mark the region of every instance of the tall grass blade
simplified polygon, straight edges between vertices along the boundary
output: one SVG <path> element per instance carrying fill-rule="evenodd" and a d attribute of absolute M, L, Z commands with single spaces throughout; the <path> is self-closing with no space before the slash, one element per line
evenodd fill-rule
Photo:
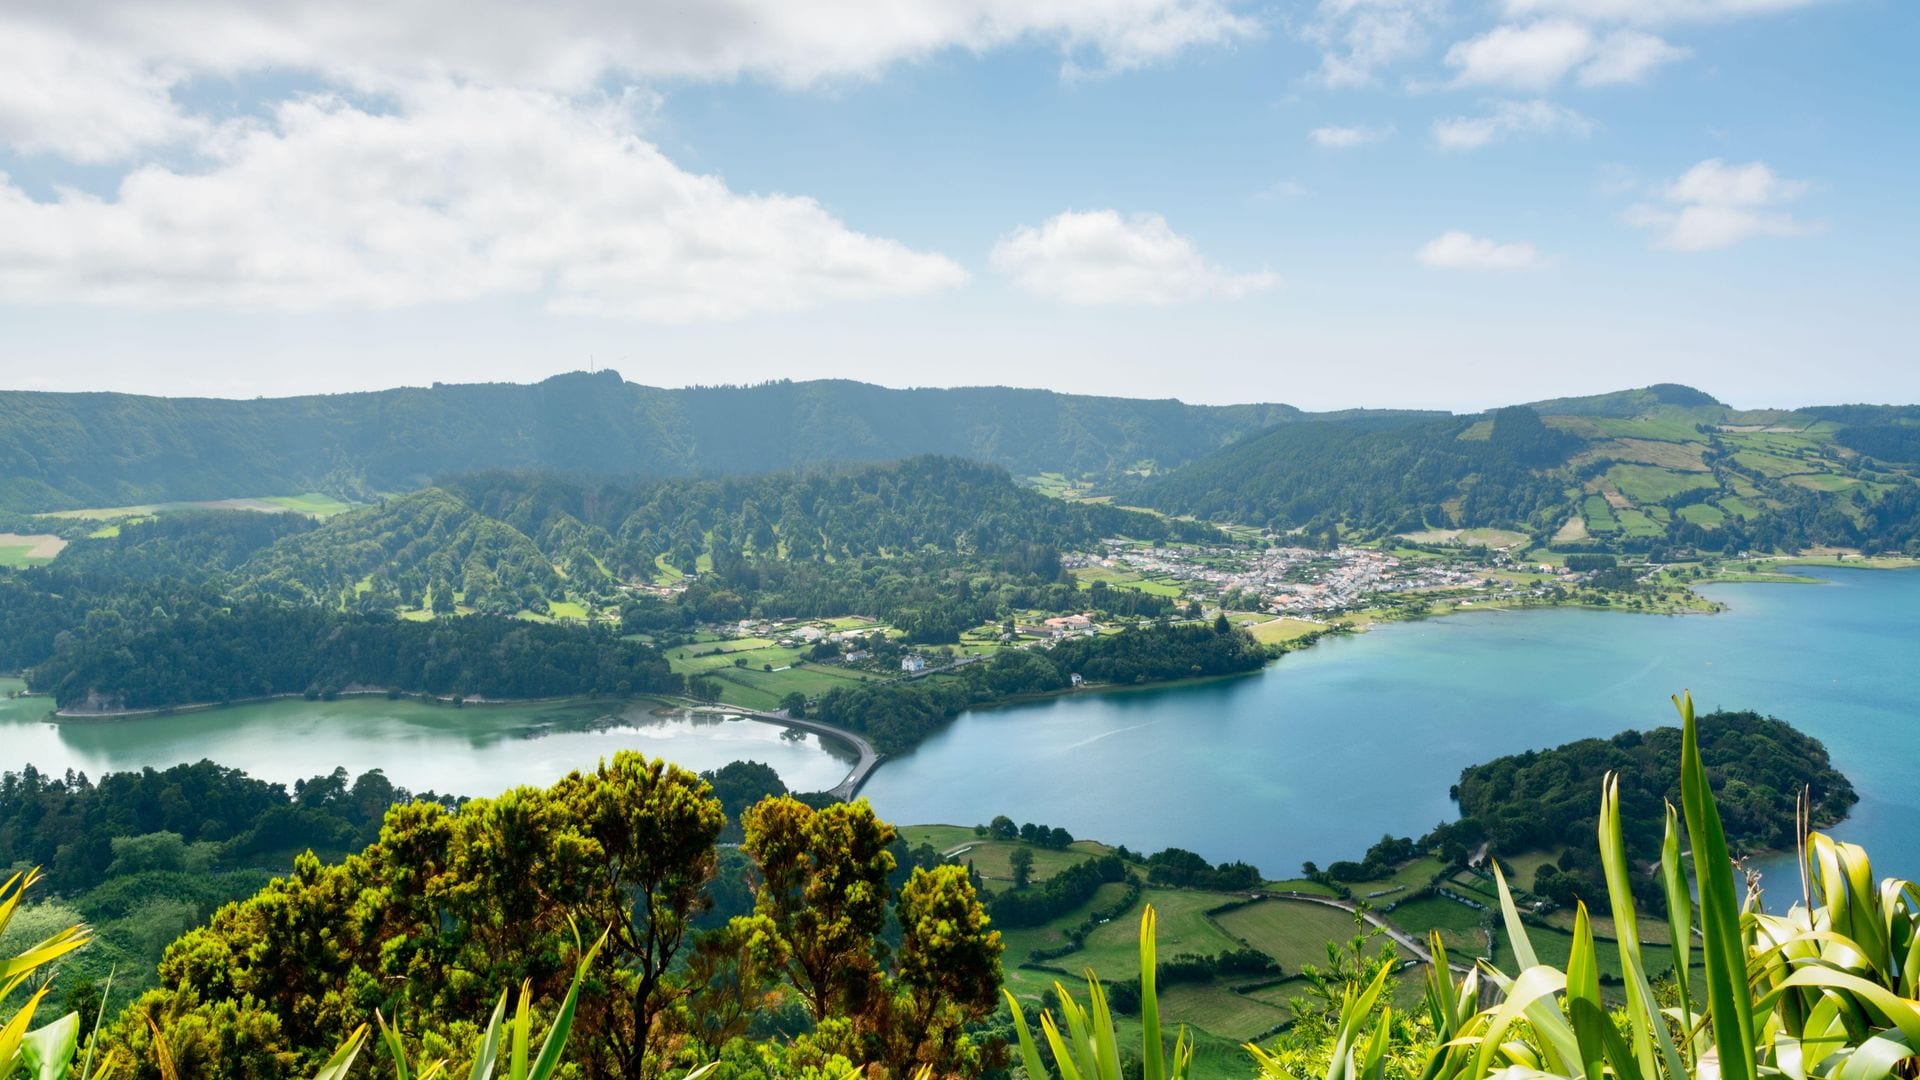
<path fill-rule="evenodd" d="M 1143 1031 L 1143 1080 L 1166 1080 L 1157 994 L 1157 914 L 1152 904 L 1147 904 L 1143 913 L 1140 930 L 1140 1002 Z"/>
<path fill-rule="evenodd" d="M 1746 978 L 1745 943 L 1740 930 L 1740 904 L 1736 896 L 1730 852 L 1698 746 L 1697 724 L 1690 692 L 1674 699 L 1682 719 L 1682 800 L 1699 893 L 1707 996 L 1722 1080 L 1756 1080 L 1757 1063 L 1752 1000 Z"/>

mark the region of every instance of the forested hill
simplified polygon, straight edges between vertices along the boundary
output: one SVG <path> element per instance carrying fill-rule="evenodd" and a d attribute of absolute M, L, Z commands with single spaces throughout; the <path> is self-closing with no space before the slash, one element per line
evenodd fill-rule
<path fill-rule="evenodd" d="M 1335 525 L 1379 532 L 1419 530 L 1433 524 L 1547 523 L 1564 499 L 1564 483 L 1549 476 L 1581 443 L 1547 427 L 1533 410 L 1519 407 L 1498 411 L 1487 425 L 1469 417 L 1417 421 L 1388 426 L 1363 421 L 1286 425 L 1238 443 L 1192 465 L 1142 484 L 1134 497 L 1151 506 L 1211 518 L 1282 527 Z"/>
<path fill-rule="evenodd" d="M 1023 476 L 1047 471 L 1108 476 L 1145 462 L 1165 469 L 1200 457 L 1243 435 L 1302 416 L 1289 405 L 1207 406 L 996 387 L 900 390 L 848 381 L 779 382 L 747 387 L 660 389 L 626 382 L 615 372 L 563 374 L 533 385 L 471 384 L 278 399 L 236 400 L 0 391 L 0 509 L 37 511 L 319 491 L 347 498 L 416 489 L 449 474 L 492 468 L 532 468 L 600 475 L 663 476 L 765 473 L 820 463 L 894 460 L 928 452 L 995 463 Z"/>
<path fill-rule="evenodd" d="M 1920 552 L 1920 408 L 1866 406 L 1739 412 L 1687 386 L 1662 386 L 1506 408 L 1480 416 L 1352 420 L 1280 425 L 1176 470 L 1132 482 L 1120 500 L 1176 513 L 1274 528 L 1365 536 L 1477 527 L 1515 529 L 1561 550 L 1653 551 L 1670 548 L 1718 552 L 1793 550 L 1827 544 L 1875 552 Z"/>
<path fill-rule="evenodd" d="M 1068 503 L 1021 487 L 1001 468 L 951 458 L 921 457 L 894 464 L 711 480 L 684 479 L 638 482 L 567 479 L 543 473 L 494 472 L 467 476 L 336 517 L 258 550 L 231 572 L 238 593 L 301 602 L 452 609 L 451 593 L 470 609 L 508 614 L 524 609 L 545 611 L 548 601 L 611 594 L 615 581 L 652 580 L 665 564 L 684 574 L 709 566 L 718 582 L 750 594 L 768 573 L 790 579 L 795 564 L 858 571 L 859 562 L 938 554 L 964 557 L 971 566 L 1058 577 L 1058 552 L 1113 536 L 1206 539 L 1217 535 L 1211 527 L 1098 504 Z M 81 558 L 94 542 L 84 540 L 70 548 Z"/>

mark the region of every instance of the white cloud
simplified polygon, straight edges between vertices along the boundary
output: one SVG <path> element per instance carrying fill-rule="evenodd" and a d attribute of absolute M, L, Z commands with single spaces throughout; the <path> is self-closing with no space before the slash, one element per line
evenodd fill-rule
<path fill-rule="evenodd" d="M 1322 64 L 1315 77 L 1328 87 L 1364 86 L 1372 82 L 1376 71 L 1419 54 L 1426 46 L 1431 27 L 1445 12 L 1444 0 L 1319 0 L 1312 18 L 1303 27 L 1301 36 L 1322 50 Z"/>
<path fill-rule="evenodd" d="M 1106 67 L 1127 68 L 1160 60 L 1193 46 L 1224 44 L 1258 35 L 1259 22 L 1218 0 L 707 0 L 554 0 L 533 6 L 514 0 L 439 0 L 373 5 L 343 5 L 330 0 L 12 0 L 12 25 L 40 24 L 63 28 L 95 49 L 200 72 L 233 73 L 272 67 L 317 72 L 361 85 L 381 85 L 397 78 L 444 78 L 580 92 L 604 77 L 722 79 L 752 75 L 796 86 L 842 76 L 871 76 L 894 64 L 954 48 L 981 51 L 1028 40 L 1050 43 Z"/>
<path fill-rule="evenodd" d="M 1346 149 L 1380 142 L 1390 134 L 1390 130 L 1360 126 L 1347 126 L 1331 125 L 1313 129 L 1309 133 L 1309 139 L 1323 148 Z"/>
<path fill-rule="evenodd" d="M 1540 268 L 1548 262 L 1531 243 L 1500 243 L 1459 230 L 1449 230 L 1422 247 L 1415 257 L 1425 265 L 1436 268 L 1493 271 L 1514 271 Z"/>
<path fill-rule="evenodd" d="M 1542 99 L 1526 101 L 1499 102 L 1490 113 L 1479 116 L 1464 116 L 1437 120 L 1433 126 L 1433 139 L 1441 149 L 1456 150 L 1477 149 L 1512 135 L 1545 135 L 1566 134 L 1581 138 L 1591 133 L 1593 123 L 1573 110 Z"/>
<path fill-rule="evenodd" d="M 633 132 L 628 112 L 612 101 L 592 107 L 542 92 L 445 86 L 409 92 L 396 112 L 379 116 L 326 96 L 281 103 L 270 121 L 227 124 L 206 144 L 207 164 L 195 172 L 148 165 L 130 171 L 110 200 L 68 190 L 44 203 L 0 179 L 0 300 L 253 308 L 388 307 L 516 294 L 539 296 L 553 309 L 677 323 L 801 308 L 827 301 L 922 293 L 959 284 L 967 274 L 951 260 L 853 231 L 810 198 L 734 193 L 718 178 L 686 173 Z"/>
<path fill-rule="evenodd" d="M 1645 31 L 1621 30 L 1600 37 L 1582 23 L 1560 19 L 1546 19 L 1523 25 L 1502 25 L 1482 35 L 1453 45 L 1446 54 L 1446 62 L 1456 70 L 1455 85 L 1496 85 L 1538 90 L 1554 85 L 1576 69 L 1582 85 L 1595 86 L 1637 82 L 1657 68 L 1690 55 L 1690 51 Z"/>
<path fill-rule="evenodd" d="M 56 27 L 11 22 L 0 16 L 0 144 L 26 154 L 51 154 L 74 162 L 95 163 L 122 160 L 143 147 L 168 144 L 205 133 L 206 125 L 183 116 L 168 96 L 172 76 L 130 55 L 98 50 Z"/>
<path fill-rule="evenodd" d="M 1770 14 L 1821 3 L 1826 0 L 1505 0 L 1504 8 L 1512 16 L 1555 14 L 1596 21 L 1616 21 L 1652 24 L 1713 21 L 1749 16 Z"/>
<path fill-rule="evenodd" d="M 1592 34 L 1581 24 L 1558 20 L 1547 20 L 1524 26 L 1502 25 L 1476 38 L 1454 44 L 1446 53 L 1446 63 L 1457 70 L 1456 81 L 1463 85 L 1503 85 L 1540 90 L 1556 82 L 1591 53 L 1593 46 Z"/>
<path fill-rule="evenodd" d="M 1597 86 L 1639 82 L 1655 69 L 1690 56 L 1691 50 L 1681 46 L 1676 46 L 1653 34 L 1632 30 L 1621 30 L 1610 34 L 1598 43 L 1590 58 L 1581 68 L 1577 78 L 1583 85 Z"/>
<path fill-rule="evenodd" d="M 1716 158 L 1698 164 L 1663 190 L 1664 205 L 1643 203 L 1630 207 L 1623 216 L 1630 225 L 1656 232 L 1656 246 L 1672 250 L 1692 252 L 1725 248 L 1753 236 L 1795 236 L 1815 231 L 1817 226 L 1775 208 L 1802 197 L 1812 186 L 1804 182 L 1783 180 L 1761 161 L 1732 166 Z"/>
<path fill-rule="evenodd" d="M 1270 272 L 1235 273 L 1206 262 L 1190 239 L 1175 232 L 1159 214 L 1143 213 L 1125 217 L 1111 209 L 1057 214 L 1037 227 L 1023 226 L 999 240 L 991 254 L 991 264 L 1023 290 L 1036 295 L 1075 304 L 1165 304 L 1209 297 L 1237 298 L 1278 285 L 1279 278 Z"/>

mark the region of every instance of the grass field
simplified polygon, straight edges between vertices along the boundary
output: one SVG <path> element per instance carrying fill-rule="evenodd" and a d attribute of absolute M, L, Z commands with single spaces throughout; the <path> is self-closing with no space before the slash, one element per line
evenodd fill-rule
<path fill-rule="evenodd" d="M 1612 440 L 1592 446 L 1588 452 L 1593 458 L 1610 458 L 1614 460 L 1688 472 L 1709 472 L 1702 456 L 1706 445 L 1699 443 L 1682 443 L 1627 438 Z"/>
<path fill-rule="evenodd" d="M 1721 508 L 1709 503 L 1697 503 L 1681 507 L 1677 512 L 1683 520 L 1708 528 L 1715 528 L 1723 525 L 1727 515 Z"/>
<path fill-rule="evenodd" d="M 1182 593 L 1181 587 L 1174 583 L 1149 579 L 1130 571 L 1120 571 L 1105 567 L 1082 567 L 1071 572 L 1082 588 L 1090 588 L 1094 581 L 1104 581 L 1109 587 L 1133 589 L 1150 594 L 1178 598 Z"/>
<path fill-rule="evenodd" d="M 1629 536 L 1662 536 L 1665 532 L 1664 528 L 1645 511 L 1635 508 L 1616 510 L 1616 518 L 1622 530 Z"/>
<path fill-rule="evenodd" d="M 990 883 L 990 888 L 996 892 L 1010 887 L 1012 876 L 1010 857 L 1015 850 L 1025 848 L 1033 854 L 1032 872 L 1034 883 L 1044 882 L 1063 869 L 1106 853 L 1110 850 L 1103 845 L 1089 841 L 1077 841 L 1066 850 L 1048 849 L 1013 841 L 988 840 L 975 837 L 970 828 L 913 826 L 899 828 L 900 835 L 911 844 L 926 842 L 943 852 L 964 848 L 953 857 L 962 862 L 972 862 L 977 872 Z"/>
<path fill-rule="evenodd" d="M 1248 628 L 1253 637 L 1264 644 L 1276 644 L 1291 641 L 1327 629 L 1324 624 L 1306 620 L 1282 617 L 1252 624 Z"/>
<path fill-rule="evenodd" d="M 21 568 L 40 565 L 50 562 L 67 546 L 67 541 L 51 534 L 24 534 L 0 532 L 0 567 Z"/>
<path fill-rule="evenodd" d="M 302 495 L 197 500 L 59 511 L 41 515 L 48 517 L 100 520 L 149 516 L 161 513 L 195 509 L 228 510 L 247 510 L 270 513 L 292 511 L 325 518 L 354 507 L 316 492 Z"/>
<path fill-rule="evenodd" d="M 868 680 L 870 676 L 833 666 L 809 664 L 782 671 L 767 672 L 757 667 L 735 668 L 730 665 L 708 670 L 703 674 L 721 683 L 720 701 L 750 709 L 775 710 L 786 695 L 797 691 L 812 699 L 834 688 L 848 686 Z"/>
<path fill-rule="evenodd" d="M 1296 892 L 1311 895 L 1334 897 L 1339 895 L 1334 889 L 1317 881 L 1306 879 L 1287 879 L 1264 882 L 1261 888 L 1272 891 Z"/>
<path fill-rule="evenodd" d="M 1700 489 L 1711 489 L 1718 487 L 1711 474 L 1703 472 L 1684 472 L 1645 464 L 1618 464 L 1609 469 L 1605 475 L 1620 491 L 1636 504 L 1657 503 L 1683 492 Z"/>
<path fill-rule="evenodd" d="M 1427 885 L 1445 866 L 1437 857 L 1427 856 L 1409 862 L 1385 877 L 1370 881 L 1349 883 L 1348 888 L 1355 898 L 1366 898 L 1375 893 L 1390 895 L 1417 890 Z"/>
<path fill-rule="evenodd" d="M 1443 897 L 1431 896 L 1410 900 L 1395 907 L 1387 916 L 1394 924 L 1422 941 L 1430 931 L 1438 931 L 1447 950 L 1458 956 L 1484 957 L 1488 954 L 1486 929 L 1493 915 Z"/>
<path fill-rule="evenodd" d="M 1527 928 L 1528 937 L 1540 961 L 1564 970 L 1571 952 L 1572 933 L 1533 925 Z M 1672 950 L 1667 945 L 1643 944 L 1642 955 L 1650 979 L 1657 979 L 1673 970 Z M 1517 973 L 1518 968 L 1511 940 L 1502 928 L 1496 934 L 1496 948 L 1492 963 L 1502 971 L 1511 974 Z M 1619 979 L 1623 974 L 1616 945 L 1609 943 L 1596 948 L 1598 970 L 1603 975 Z M 1701 953 L 1696 948 L 1691 955 L 1697 967 Z M 1618 988 L 1609 988 L 1609 996 L 1617 996 Z"/>
<path fill-rule="evenodd" d="M 1829 493 L 1842 492 L 1858 486 L 1861 482 L 1850 477 L 1829 473 L 1811 473 L 1788 477 L 1788 482 L 1812 490 Z"/>
<path fill-rule="evenodd" d="M 1778 455 L 1761 451 L 1743 450 L 1733 454 L 1733 460 L 1738 464 L 1767 476 L 1775 478 L 1813 470 L 1815 465 L 1797 458 Z"/>
<path fill-rule="evenodd" d="M 1199 1028 L 1217 1036 L 1242 1042 L 1256 1039 L 1291 1019 L 1288 1010 L 1254 997 L 1238 994 L 1227 986 L 1214 984 L 1179 984 L 1162 987 L 1159 994 L 1161 1015 Z"/>
<path fill-rule="evenodd" d="M 1326 943 L 1346 941 L 1360 932 L 1352 915 L 1340 909 L 1303 901 L 1269 899 L 1223 913 L 1216 918 L 1219 927 L 1279 962 L 1288 974 L 1297 974 L 1305 963 L 1326 964 Z"/>
<path fill-rule="evenodd" d="M 1240 944 L 1204 913 L 1230 899 L 1222 894 L 1149 888 L 1142 893 L 1142 900 L 1155 906 L 1158 919 L 1158 952 L 1164 956 L 1191 953 L 1210 955 L 1239 948 Z M 1138 917 L 1136 913 L 1099 926 L 1087 936 L 1084 948 L 1066 959 L 1072 963 L 1060 965 L 1075 971 L 1089 965 L 1105 979 L 1123 979 L 1138 973 Z"/>
<path fill-rule="evenodd" d="M 309 493 L 295 496 L 272 496 L 262 500 L 285 509 L 307 514 L 319 518 L 324 518 L 353 509 L 353 505 L 319 493 Z"/>
<path fill-rule="evenodd" d="M 1618 532 L 1620 527 L 1606 498 L 1598 493 L 1586 496 L 1583 505 L 1583 514 L 1588 532 L 1595 534 Z"/>

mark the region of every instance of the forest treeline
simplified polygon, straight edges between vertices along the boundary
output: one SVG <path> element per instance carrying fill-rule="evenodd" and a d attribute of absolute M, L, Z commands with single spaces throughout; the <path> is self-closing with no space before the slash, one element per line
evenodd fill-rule
<path fill-rule="evenodd" d="M 1000 943 L 965 867 L 900 864 L 896 832 L 863 802 L 815 808 L 782 795 L 765 798 L 742 813 L 743 841 L 731 860 L 716 847 L 727 815 L 706 781 L 674 766 L 624 752 L 544 788 L 521 788 L 457 807 L 417 801 L 388 809 L 375 842 L 340 863 L 301 854 L 292 871 L 179 938 L 164 953 L 157 986 L 109 1020 L 95 1051 L 122 1075 L 154 1075 L 154 1039 L 163 1038 L 179 1075 L 277 1079 L 310 1076 L 352 1026 L 380 1015 L 406 1018 L 399 1036 L 428 1055 L 464 1055 L 498 988 L 529 981 L 537 998 L 556 1001 L 582 957 L 581 934 L 610 930 L 574 1017 L 568 1055 L 584 1077 L 637 1078 L 715 1061 L 740 1078 L 844 1074 L 853 1062 L 882 1064 L 897 1075 L 928 1064 L 940 1075 L 973 1075 L 1005 1061 L 1003 1035 L 982 1024 L 998 1006 Z M 715 894 L 744 894 L 745 908 L 714 925 Z M 750 892 L 718 880 L 729 874 L 752 882 Z"/>
<path fill-rule="evenodd" d="M 353 689 L 377 689 L 455 698 L 520 699 L 600 694 L 680 693 L 685 682 L 654 649 L 600 628 L 535 623 L 493 616 L 417 621 L 266 603 L 246 603 L 227 608 L 202 607 L 155 619 L 121 619 L 111 612 L 88 618 L 83 635 L 71 635 L 27 673 L 28 688 L 50 694 L 61 708 L 101 710 L 145 709 L 283 695 L 325 698 Z"/>
<path fill-rule="evenodd" d="M 752 386 L 661 389 L 624 382 L 615 371 L 559 375 L 534 385 L 480 384 L 257 400 L 183 399 L 117 394 L 0 392 L 0 508 L 39 511 L 318 491 L 353 500 L 422 487 L 436 477 L 486 468 L 551 470 L 595 475 L 666 476 L 764 473 L 832 463 L 893 460 L 928 453 L 966 456 L 1028 474 L 1052 471 L 1109 474 L 1147 462 L 1166 467 L 1197 458 L 1240 436 L 1304 416 L 1287 405 L 1204 406 L 996 387 L 897 390 L 849 381 L 775 382 Z"/>
<path fill-rule="evenodd" d="M 1607 739 L 1583 739 L 1554 748 L 1511 755 L 1465 769 L 1453 792 L 1462 817 L 1434 833 L 1458 851 L 1484 840 L 1494 855 L 1516 855 L 1529 851 L 1567 849 L 1559 864 L 1545 868 L 1542 895 L 1565 903 L 1578 896 L 1592 905 L 1604 904 L 1606 891 L 1591 846 L 1602 779 L 1610 771 L 1619 777 L 1621 823 L 1627 851 L 1637 858 L 1656 858 L 1665 826 L 1665 806 L 1677 803 L 1681 729 L 1665 727 L 1643 732 L 1630 729 Z M 1858 798 L 1849 780 L 1833 767 L 1825 745 L 1780 720 L 1751 712 L 1720 712 L 1700 716 L 1698 726 L 1701 758 L 1714 787 L 1727 836 L 1736 850 L 1792 849 L 1796 842 L 1796 802 L 1804 788 L 1809 793 L 1812 826 L 1826 829 L 1844 818 Z M 1648 879 L 1645 900 L 1658 907 L 1658 885 Z"/>
<path fill-rule="evenodd" d="M 1157 624 L 1113 634 L 1070 638 L 1046 650 L 1001 649 L 991 657 L 938 678 L 866 684 L 829 690 L 810 709 L 815 718 L 866 734 L 882 754 L 906 750 L 965 709 L 1012 697 L 1067 689 L 1076 673 L 1090 683 L 1135 684 L 1257 671 L 1273 655 L 1242 630 L 1231 628 L 1222 620 L 1214 624 Z"/>

